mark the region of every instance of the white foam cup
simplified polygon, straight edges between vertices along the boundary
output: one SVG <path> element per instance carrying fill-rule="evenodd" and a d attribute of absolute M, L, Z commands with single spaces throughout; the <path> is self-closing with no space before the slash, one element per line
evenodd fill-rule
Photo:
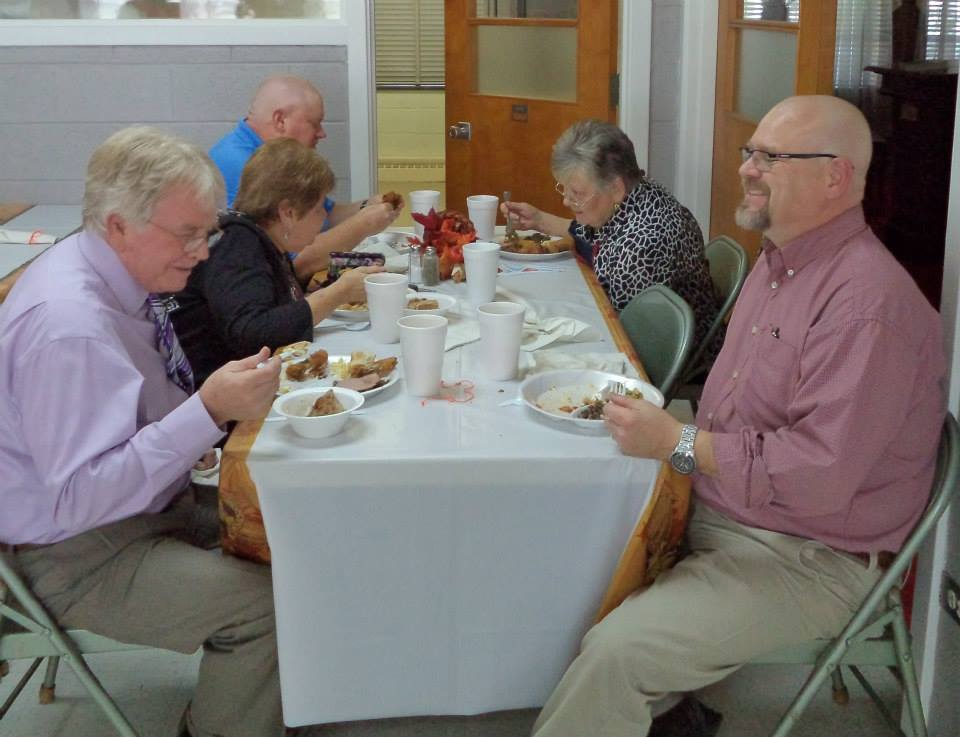
<path fill-rule="evenodd" d="M 480 342 L 481 362 L 487 378 L 496 381 L 513 380 L 517 374 L 525 307 L 514 302 L 491 302 L 480 305 L 477 310 L 480 330 Z"/>
<path fill-rule="evenodd" d="M 425 397 L 439 394 L 441 386 L 443 359 L 448 322 L 445 317 L 438 315 L 409 315 L 398 320 L 397 325 L 400 333 L 401 353 L 405 384 L 407 393 L 416 396 Z"/>
<path fill-rule="evenodd" d="M 376 342 L 385 344 L 398 343 L 400 336 L 397 320 L 404 315 L 408 285 L 406 274 L 380 273 L 366 275 L 364 282 L 371 325 L 371 337 Z"/>

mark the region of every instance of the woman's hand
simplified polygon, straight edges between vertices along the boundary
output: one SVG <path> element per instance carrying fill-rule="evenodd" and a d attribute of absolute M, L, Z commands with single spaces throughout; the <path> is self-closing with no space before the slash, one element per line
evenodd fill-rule
<path fill-rule="evenodd" d="M 352 269 L 344 273 L 328 288 L 338 290 L 340 303 L 351 302 L 366 302 L 366 295 L 363 280 L 367 275 L 384 271 L 384 266 L 365 266 Z"/>
<path fill-rule="evenodd" d="M 543 212 L 526 202 L 505 202 L 501 204 L 500 209 L 505 218 L 508 217 L 512 218 L 517 228 L 524 230 L 543 230 Z"/>

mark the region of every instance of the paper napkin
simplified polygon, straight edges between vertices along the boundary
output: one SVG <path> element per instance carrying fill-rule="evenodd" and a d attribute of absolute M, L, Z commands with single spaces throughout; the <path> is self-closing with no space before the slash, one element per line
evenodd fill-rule
<path fill-rule="evenodd" d="M 50 245 L 56 242 L 56 237 L 38 230 L 31 231 L 6 229 L 0 228 L 0 243 L 22 244 L 35 245 Z"/>

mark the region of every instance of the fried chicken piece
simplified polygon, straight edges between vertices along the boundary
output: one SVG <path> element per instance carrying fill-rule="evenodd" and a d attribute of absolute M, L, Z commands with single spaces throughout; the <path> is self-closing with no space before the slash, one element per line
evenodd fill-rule
<path fill-rule="evenodd" d="M 418 310 L 430 310 L 439 308 L 439 303 L 437 299 L 421 298 L 414 298 L 409 300 L 407 305 L 409 309 Z"/>
<path fill-rule="evenodd" d="M 389 357 L 375 361 L 373 365 L 373 371 L 383 377 L 387 377 L 396 367 L 398 361 L 397 357 Z"/>
<path fill-rule="evenodd" d="M 309 361 L 301 361 L 299 362 L 290 364 L 286 366 L 286 377 L 293 381 L 304 381 L 306 378 L 307 372 L 310 367 Z"/>
<path fill-rule="evenodd" d="M 382 195 L 382 201 L 390 204 L 393 210 L 398 210 L 401 206 L 403 200 L 402 195 L 394 191 L 390 191 Z"/>
<path fill-rule="evenodd" d="M 309 365 L 309 373 L 316 378 L 323 378 L 327 374 L 328 355 L 327 350 L 319 349 L 308 357 L 307 361 Z"/>

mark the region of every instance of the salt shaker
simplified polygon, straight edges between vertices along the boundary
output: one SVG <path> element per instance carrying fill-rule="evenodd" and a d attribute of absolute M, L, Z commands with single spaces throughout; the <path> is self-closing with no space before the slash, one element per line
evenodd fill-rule
<path fill-rule="evenodd" d="M 439 263 L 436 249 L 432 246 L 427 246 L 424 251 L 421 261 L 421 278 L 424 286 L 436 286 L 439 282 Z"/>
<path fill-rule="evenodd" d="M 409 258 L 408 279 L 411 284 L 418 284 L 422 281 L 421 260 L 421 247 L 415 244 L 410 247 Z"/>

